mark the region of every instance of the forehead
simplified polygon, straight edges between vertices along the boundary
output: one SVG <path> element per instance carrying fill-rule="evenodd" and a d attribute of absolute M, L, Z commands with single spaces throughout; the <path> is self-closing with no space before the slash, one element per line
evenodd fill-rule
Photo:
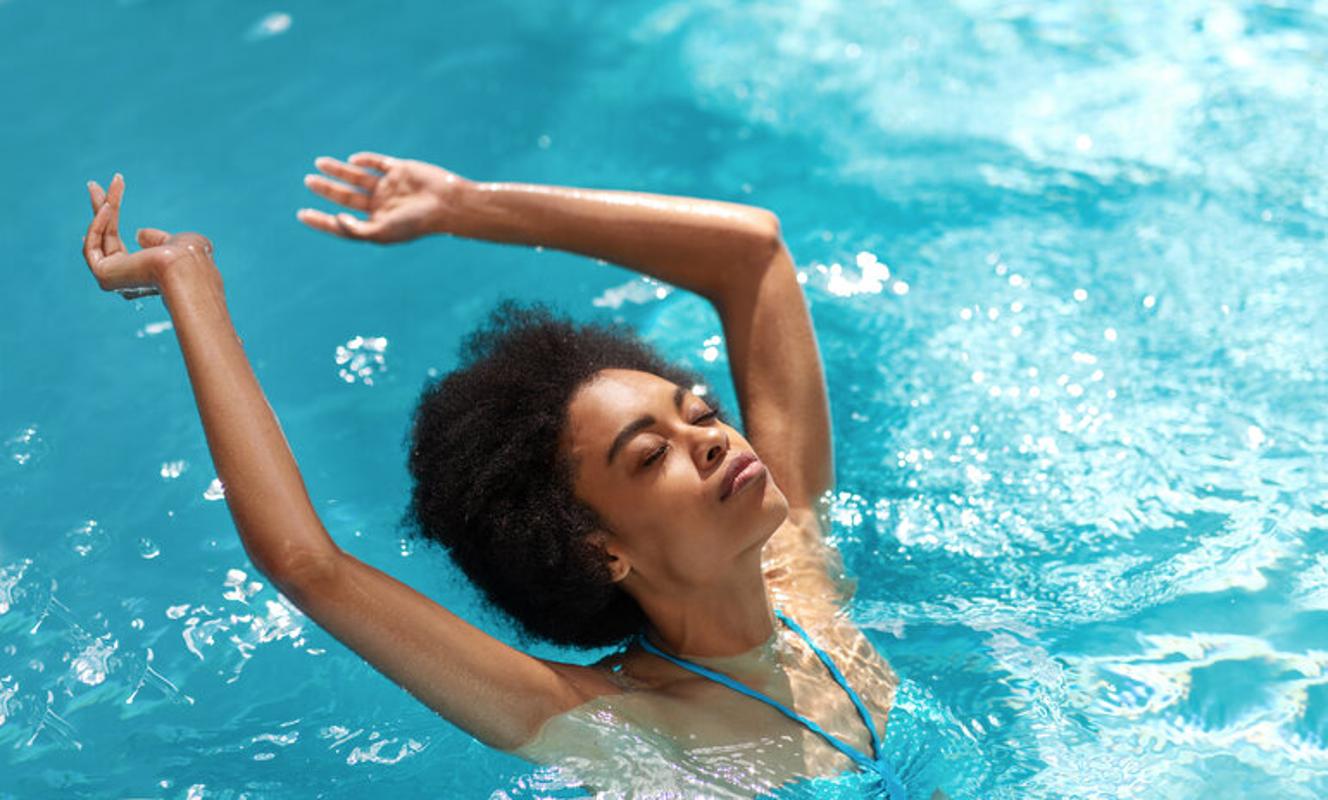
<path fill-rule="evenodd" d="M 662 403 L 670 406 L 677 384 L 652 373 L 625 369 L 607 369 L 601 371 L 574 394 L 568 406 L 568 434 L 573 454 L 590 446 L 604 449 L 623 426 L 637 417 Z"/>
<path fill-rule="evenodd" d="M 570 401 L 569 411 L 573 422 L 587 423 L 612 416 L 611 422 L 618 422 L 623 415 L 633 414 L 660 398 L 669 399 L 678 386 L 672 382 L 650 372 L 622 369 L 607 369 L 599 371 L 594 378 L 579 388 Z"/>

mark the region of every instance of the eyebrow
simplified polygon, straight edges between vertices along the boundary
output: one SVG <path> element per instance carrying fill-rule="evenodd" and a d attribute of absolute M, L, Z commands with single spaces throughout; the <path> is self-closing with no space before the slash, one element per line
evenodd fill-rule
<path fill-rule="evenodd" d="M 616 454 L 637 432 L 656 423 L 656 419 L 651 415 L 644 415 L 624 427 L 615 438 L 607 454 L 606 464 L 611 465 Z M 673 401 L 676 408 L 681 412 L 682 402 L 687 391 L 684 386 L 677 386 L 673 396 Z"/>

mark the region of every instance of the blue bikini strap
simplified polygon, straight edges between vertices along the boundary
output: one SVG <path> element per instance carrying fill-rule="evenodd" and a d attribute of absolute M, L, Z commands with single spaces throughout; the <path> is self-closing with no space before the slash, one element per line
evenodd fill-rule
<path fill-rule="evenodd" d="M 813 721 L 801 715 L 775 700 L 742 684 L 723 674 L 686 660 L 675 657 L 658 648 L 643 635 L 638 636 L 642 647 L 649 652 L 667 660 L 684 669 L 723 685 L 742 694 L 767 704 L 820 736 L 831 745 L 862 767 L 878 773 L 879 768 L 876 762 L 854 748 L 842 742 Z"/>
<path fill-rule="evenodd" d="M 803 639 L 831 674 L 834 679 L 850 698 L 870 734 L 873 756 L 877 759 L 881 758 L 882 745 L 867 708 L 857 693 L 853 690 L 837 667 L 826 653 L 814 643 L 808 634 L 793 620 L 778 609 L 774 609 L 774 614 Z"/>
<path fill-rule="evenodd" d="M 907 800 L 907 791 L 898 776 L 882 756 L 881 742 L 866 707 L 827 654 L 815 645 L 807 633 L 789 617 L 774 608 L 775 615 L 804 640 L 851 700 L 869 731 L 873 749 L 873 759 L 835 737 L 816 723 L 769 697 L 746 686 L 723 674 L 686 660 L 671 655 L 656 647 L 643 633 L 636 637 L 645 650 L 678 666 L 766 704 L 820 736 L 828 743 L 861 767 L 877 774 L 882 778 L 890 800 Z"/>
<path fill-rule="evenodd" d="M 774 614 L 804 640 L 831 674 L 834 679 L 850 698 L 867 728 L 871 738 L 874 759 L 866 766 L 880 776 L 885 786 L 888 800 L 907 800 L 908 792 L 894 769 L 885 758 L 882 751 L 882 744 L 865 705 L 827 654 L 813 642 L 809 635 L 791 618 L 775 607 Z M 823 737 L 827 737 L 826 733 L 818 731 Z"/>

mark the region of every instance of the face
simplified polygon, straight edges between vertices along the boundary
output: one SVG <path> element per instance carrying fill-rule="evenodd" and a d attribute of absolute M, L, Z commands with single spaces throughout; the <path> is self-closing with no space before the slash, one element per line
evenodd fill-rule
<path fill-rule="evenodd" d="M 594 509 L 605 524 L 604 545 L 614 559 L 610 566 L 627 589 L 649 587 L 664 591 L 699 587 L 721 581 L 741 558 L 759 558 L 760 548 L 787 517 L 787 500 L 765 469 L 722 500 L 721 493 L 726 471 L 741 453 L 755 453 L 750 443 L 735 429 L 715 418 L 704 399 L 653 373 L 606 368 L 579 389 L 569 404 L 567 434 L 562 445 L 578 463 L 574 489 L 577 497 Z"/>

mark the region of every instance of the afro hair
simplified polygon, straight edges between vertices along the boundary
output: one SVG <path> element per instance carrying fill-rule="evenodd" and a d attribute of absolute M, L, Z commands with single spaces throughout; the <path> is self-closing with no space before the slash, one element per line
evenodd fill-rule
<path fill-rule="evenodd" d="M 593 648 L 617 645 L 641 630 L 646 618 L 637 603 L 610 579 L 607 553 L 588 536 L 603 525 L 594 510 L 573 495 L 574 462 L 558 446 L 568 423 L 568 408 L 573 395 L 603 368 L 643 370 L 689 388 L 706 383 L 698 373 L 669 363 L 624 324 L 576 323 L 538 302 L 523 306 L 508 298 L 493 308 L 487 322 L 463 338 L 459 368 L 426 384 L 415 410 L 409 436 L 409 468 L 413 481 L 407 524 L 413 534 L 442 546 L 491 604 L 515 620 L 526 636 L 566 646 Z M 725 417 L 712 395 L 708 400 Z"/>

